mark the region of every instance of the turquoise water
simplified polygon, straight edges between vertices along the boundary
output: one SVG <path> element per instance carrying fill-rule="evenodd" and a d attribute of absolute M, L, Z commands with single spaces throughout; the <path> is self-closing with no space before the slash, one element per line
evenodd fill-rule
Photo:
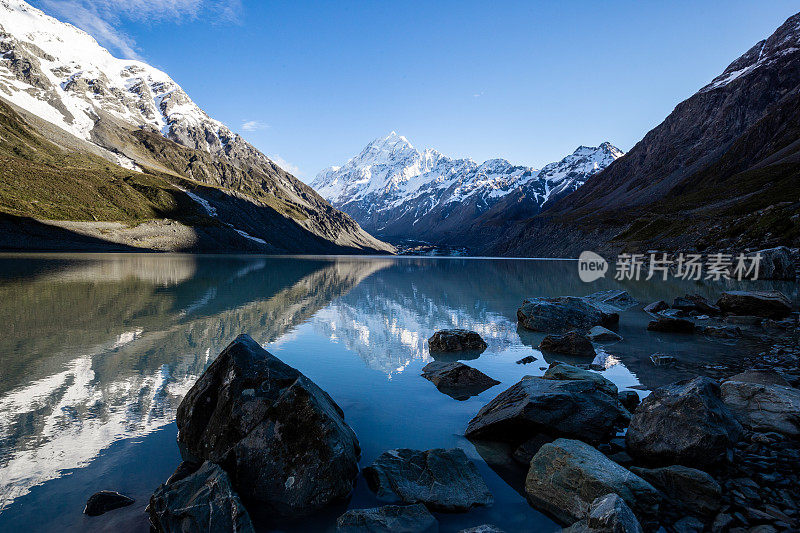
<path fill-rule="evenodd" d="M 308 375 L 337 401 L 360 439 L 363 467 L 389 448 L 461 447 L 475 463 L 495 496 L 495 506 L 464 514 L 438 515 L 443 533 L 491 521 L 507 531 L 556 531 L 559 526 L 529 506 L 521 492 L 525 471 L 494 449 L 476 446 L 462 436 L 468 420 L 489 400 L 527 374 L 539 374 L 552 358 L 535 349 L 543 335 L 516 329 L 516 311 L 525 296 L 583 295 L 609 288 L 625 288 L 643 303 L 693 292 L 715 297 L 725 288 L 779 288 L 797 300 L 796 286 L 789 283 L 716 284 L 651 281 L 619 285 L 613 281 L 580 282 L 575 262 L 446 258 L 261 257 L 112 254 L 104 255 L 0 255 L 0 525 L 1 531 L 149 530 L 143 510 L 152 491 L 169 476 L 179 462 L 174 415 L 181 398 L 214 357 L 239 333 L 248 333 L 278 357 Z M 603 373 L 621 387 L 650 389 L 686 376 L 687 370 L 654 368 L 649 361 L 650 354 L 663 351 L 695 365 L 735 359 L 761 347 L 758 340 L 725 341 L 696 336 L 657 334 L 644 330 L 649 317 L 638 308 L 622 313 L 619 331 L 625 341 L 605 347 L 613 364 Z M 443 394 L 419 374 L 430 359 L 425 342 L 435 329 L 461 326 L 479 331 L 490 347 L 469 363 L 502 383 L 462 403 Z M 117 490 L 137 498 L 136 505 L 92 519 L 81 514 L 87 496 L 101 489 Z M 259 530 L 327 530 L 344 507 L 297 523 L 275 523 L 252 508 Z M 348 507 L 373 507 L 378 503 L 360 478 Z M 527 355 L 538 357 L 534 364 L 519 365 L 514 362 Z"/>

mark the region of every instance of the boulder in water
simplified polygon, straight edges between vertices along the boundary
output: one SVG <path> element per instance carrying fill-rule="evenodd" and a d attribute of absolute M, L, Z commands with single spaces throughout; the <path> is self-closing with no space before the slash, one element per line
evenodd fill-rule
<path fill-rule="evenodd" d="M 616 398 L 598 387 L 595 382 L 587 380 L 554 380 L 528 376 L 500 394 L 480 410 L 467 427 L 466 436 L 470 438 L 508 442 L 519 444 L 541 433 L 557 437 L 570 437 L 596 442 L 612 434 L 618 422 L 626 420 L 629 415 Z"/>
<path fill-rule="evenodd" d="M 296 516 L 311 512 L 331 503 L 348 498 L 358 473 L 359 444 L 355 434 L 345 421 L 343 413 L 330 396 L 299 371 L 283 363 L 246 335 L 240 335 L 213 362 L 183 399 L 177 411 L 178 439 L 185 457 L 192 460 L 209 460 L 222 466 L 229 474 L 236 491 L 247 499 L 258 502 L 278 514 Z"/>
<path fill-rule="evenodd" d="M 548 512 L 564 523 L 570 524 L 587 517 L 594 500 L 610 493 L 619 495 L 635 513 L 651 518 L 657 515 L 661 498 L 659 493 L 652 485 L 623 467 L 613 462 L 600 452 L 587 444 L 578 440 L 558 439 L 542 446 L 531 461 L 525 484 L 525 491 L 532 504 Z"/>
<path fill-rule="evenodd" d="M 405 449 L 390 450 L 380 455 L 371 466 L 364 469 L 364 475 L 370 488 L 380 500 L 392 503 L 422 503 L 432 510 L 450 512 L 463 512 L 475 507 L 493 504 L 493 497 L 474 464 L 468 460 L 462 449 L 453 449 L 435 449 L 424 451 Z"/>
<path fill-rule="evenodd" d="M 133 504 L 135 500 L 118 492 L 104 490 L 93 494 L 88 499 L 83 513 L 90 516 L 98 516 L 110 511 Z"/>
<path fill-rule="evenodd" d="M 153 530 L 159 533 L 202 531 L 215 531 L 235 533 L 250 533 L 254 532 L 251 520 L 239 497 L 232 488 L 228 475 L 220 466 L 206 461 L 197 471 L 179 480 L 161 485 L 153 494 L 146 509 Z"/>
<path fill-rule="evenodd" d="M 724 292 L 717 303 L 721 310 L 728 314 L 736 315 L 755 316 L 779 320 L 788 316 L 791 312 L 792 307 L 789 298 L 779 291 L 774 290 L 770 291 L 732 291 Z"/>
<path fill-rule="evenodd" d="M 428 340 L 429 348 L 430 352 L 446 352 L 473 351 L 482 352 L 487 348 L 487 344 L 477 332 L 463 329 L 447 329 L 435 332 Z"/>
<path fill-rule="evenodd" d="M 437 521 L 424 505 L 419 504 L 405 506 L 391 505 L 374 508 L 349 510 L 337 519 L 337 533 L 437 533 L 439 529 Z"/>
<path fill-rule="evenodd" d="M 459 362 L 444 362 L 434 361 L 423 367 L 422 377 L 432 382 L 440 392 L 448 395 L 457 400 L 465 400 L 482 392 L 500 383 L 478 370 Z"/>
<path fill-rule="evenodd" d="M 566 332 L 574 329 L 586 330 L 596 325 L 611 327 L 619 322 L 619 315 L 596 303 L 583 298 L 575 297 L 564 297 L 548 298 L 538 297 L 524 300 L 522 305 L 517 312 L 518 323 L 524 328 L 535 331 L 548 332 Z"/>
<path fill-rule="evenodd" d="M 645 398 L 633 414 L 626 436 L 628 453 L 643 462 L 705 466 L 726 459 L 740 436 L 741 427 L 721 398 L 719 384 L 706 377 L 698 377 L 693 379 L 681 381 L 655 390 Z"/>
<path fill-rule="evenodd" d="M 575 331 L 561 335 L 548 335 L 543 338 L 539 346 L 539 350 L 553 353 L 581 357 L 594 357 L 596 354 L 591 342 L 587 337 Z"/>

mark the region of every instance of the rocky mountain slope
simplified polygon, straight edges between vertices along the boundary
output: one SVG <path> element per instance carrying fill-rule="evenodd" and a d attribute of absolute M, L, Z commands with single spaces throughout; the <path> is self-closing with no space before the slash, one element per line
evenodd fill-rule
<path fill-rule="evenodd" d="M 223 247 L 237 250 L 242 231 L 263 251 L 392 251 L 391 247 L 371 237 L 346 215 L 331 207 L 320 195 L 275 164 L 238 135 L 203 112 L 168 75 L 140 61 L 116 59 L 87 33 L 42 13 L 21 0 L 0 0 L 0 99 L 10 104 L 2 109 L 11 122 L 24 123 L 28 129 L 66 152 L 78 151 L 91 157 L 98 156 L 133 172 L 157 173 L 178 188 L 201 188 L 189 197 L 212 218 L 217 218 L 223 233 L 230 234 L 230 242 Z M 53 214 L 40 212 L 35 205 L 1 204 L 0 211 L 43 219 Z M 89 204 L 72 206 L 87 213 L 83 220 L 131 222 L 130 217 L 110 219 L 92 211 Z M 249 229 L 238 231 L 241 220 L 229 219 L 229 213 L 246 212 Z M 66 185 L 74 184 L 75 172 L 62 175 Z M 213 249 L 221 245 L 220 241 L 202 244 L 201 248 Z"/>
<path fill-rule="evenodd" d="M 514 165 L 503 159 L 493 159 L 480 164 L 470 159 L 453 159 L 431 149 L 418 150 L 404 137 L 393 132 L 386 137 L 374 140 L 358 155 L 340 167 L 331 167 L 320 172 L 312 183 L 313 187 L 335 206 L 349 214 L 367 230 L 382 237 L 395 238 L 410 238 L 457 245 L 468 244 L 472 236 L 463 231 L 479 217 L 490 210 L 517 209 L 530 216 L 559 198 L 577 189 L 585 180 L 621 156 L 622 152 L 607 142 L 595 148 L 582 146 L 561 161 L 549 164 L 540 170 Z"/>
<path fill-rule="evenodd" d="M 673 112 L 621 158 L 547 212 L 506 229 L 502 238 L 488 245 L 485 252 L 514 255 L 574 255 L 584 249 L 647 249 L 655 247 L 711 249 L 777 245 L 800 246 L 800 55 L 800 13 L 790 18 L 769 37 L 755 45 L 693 96 L 677 105 Z"/>

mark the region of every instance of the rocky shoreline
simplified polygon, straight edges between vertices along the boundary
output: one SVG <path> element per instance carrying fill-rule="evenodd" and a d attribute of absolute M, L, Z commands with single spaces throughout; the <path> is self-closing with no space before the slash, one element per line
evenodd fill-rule
<path fill-rule="evenodd" d="M 523 490 L 530 504 L 573 532 L 752 532 L 793 531 L 800 526 L 800 353 L 798 314 L 787 297 L 775 291 L 728 291 L 713 303 L 695 295 L 678 296 L 672 303 L 654 302 L 643 308 L 653 316 L 648 328 L 669 335 L 704 335 L 735 339 L 745 336 L 772 339 L 772 348 L 730 365 L 696 366 L 697 377 L 655 389 L 641 401 L 635 390 L 621 391 L 590 364 L 551 363 L 542 376 L 528 376 L 500 393 L 478 411 L 463 433 L 478 446 L 503 443 L 512 461 L 526 471 Z M 270 354 L 246 335 L 241 335 L 217 357 L 181 402 L 178 412 L 178 442 L 184 461 L 152 495 L 147 510 L 152 530 L 162 532 L 201 530 L 255 532 L 248 507 L 273 516 L 299 517 L 348 502 L 360 475 L 382 506 L 368 509 L 349 509 L 337 519 L 337 532 L 396 531 L 439 531 L 435 513 L 461 513 L 493 504 L 494 498 L 478 470 L 461 449 L 389 449 L 360 471 L 360 445 L 340 406 L 309 378 Z M 529 298 L 516 313 L 521 328 L 547 333 L 539 349 L 556 355 L 594 357 L 604 343 L 625 342 L 615 331 L 620 312 L 639 305 L 626 291 L 606 291 L 583 297 Z M 424 368 L 422 376 L 454 400 L 463 400 L 500 384 L 491 377 L 460 362 L 435 361 Z M 465 330 L 441 330 L 429 340 L 430 351 L 478 354 L 487 346 L 477 333 Z M 106 491 L 90 497 L 86 514 L 100 514 L 130 503 L 124 495 Z M 677 365 L 668 354 L 652 354 L 654 365 Z M 465 531 L 500 531 L 486 524 Z"/>

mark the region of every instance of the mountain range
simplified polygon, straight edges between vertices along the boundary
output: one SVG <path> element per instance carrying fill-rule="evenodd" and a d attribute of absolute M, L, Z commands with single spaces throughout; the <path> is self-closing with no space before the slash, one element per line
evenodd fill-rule
<path fill-rule="evenodd" d="M 452 245 L 462 245 L 480 239 L 480 235 L 471 235 L 469 229 L 483 215 L 498 205 L 504 210 L 521 210 L 533 215 L 580 187 L 586 180 L 623 155 L 622 151 L 607 142 L 597 147 L 582 146 L 558 162 L 548 164 L 540 170 L 530 167 L 515 165 L 504 159 L 491 159 L 480 164 L 470 159 L 453 159 L 433 149 L 418 150 L 404 137 L 392 132 L 388 136 L 373 140 L 356 156 L 339 167 L 329 167 L 318 174 L 311 185 L 334 206 L 349 214 L 366 230 L 382 238 L 397 239 L 416 239 Z"/>
<path fill-rule="evenodd" d="M 281 252 L 390 252 L 394 248 L 373 238 L 346 215 L 331 207 L 312 189 L 281 168 L 223 124 L 207 116 L 167 74 L 143 62 L 115 58 L 84 31 L 49 16 L 21 0 L 0 0 L 0 174 L 15 178 L 0 180 L 0 226 L 4 231 L 0 247 L 72 248 L 106 244 L 111 239 L 121 247 L 200 251 L 235 250 Z M 155 223 L 164 218 L 176 223 Z"/>

